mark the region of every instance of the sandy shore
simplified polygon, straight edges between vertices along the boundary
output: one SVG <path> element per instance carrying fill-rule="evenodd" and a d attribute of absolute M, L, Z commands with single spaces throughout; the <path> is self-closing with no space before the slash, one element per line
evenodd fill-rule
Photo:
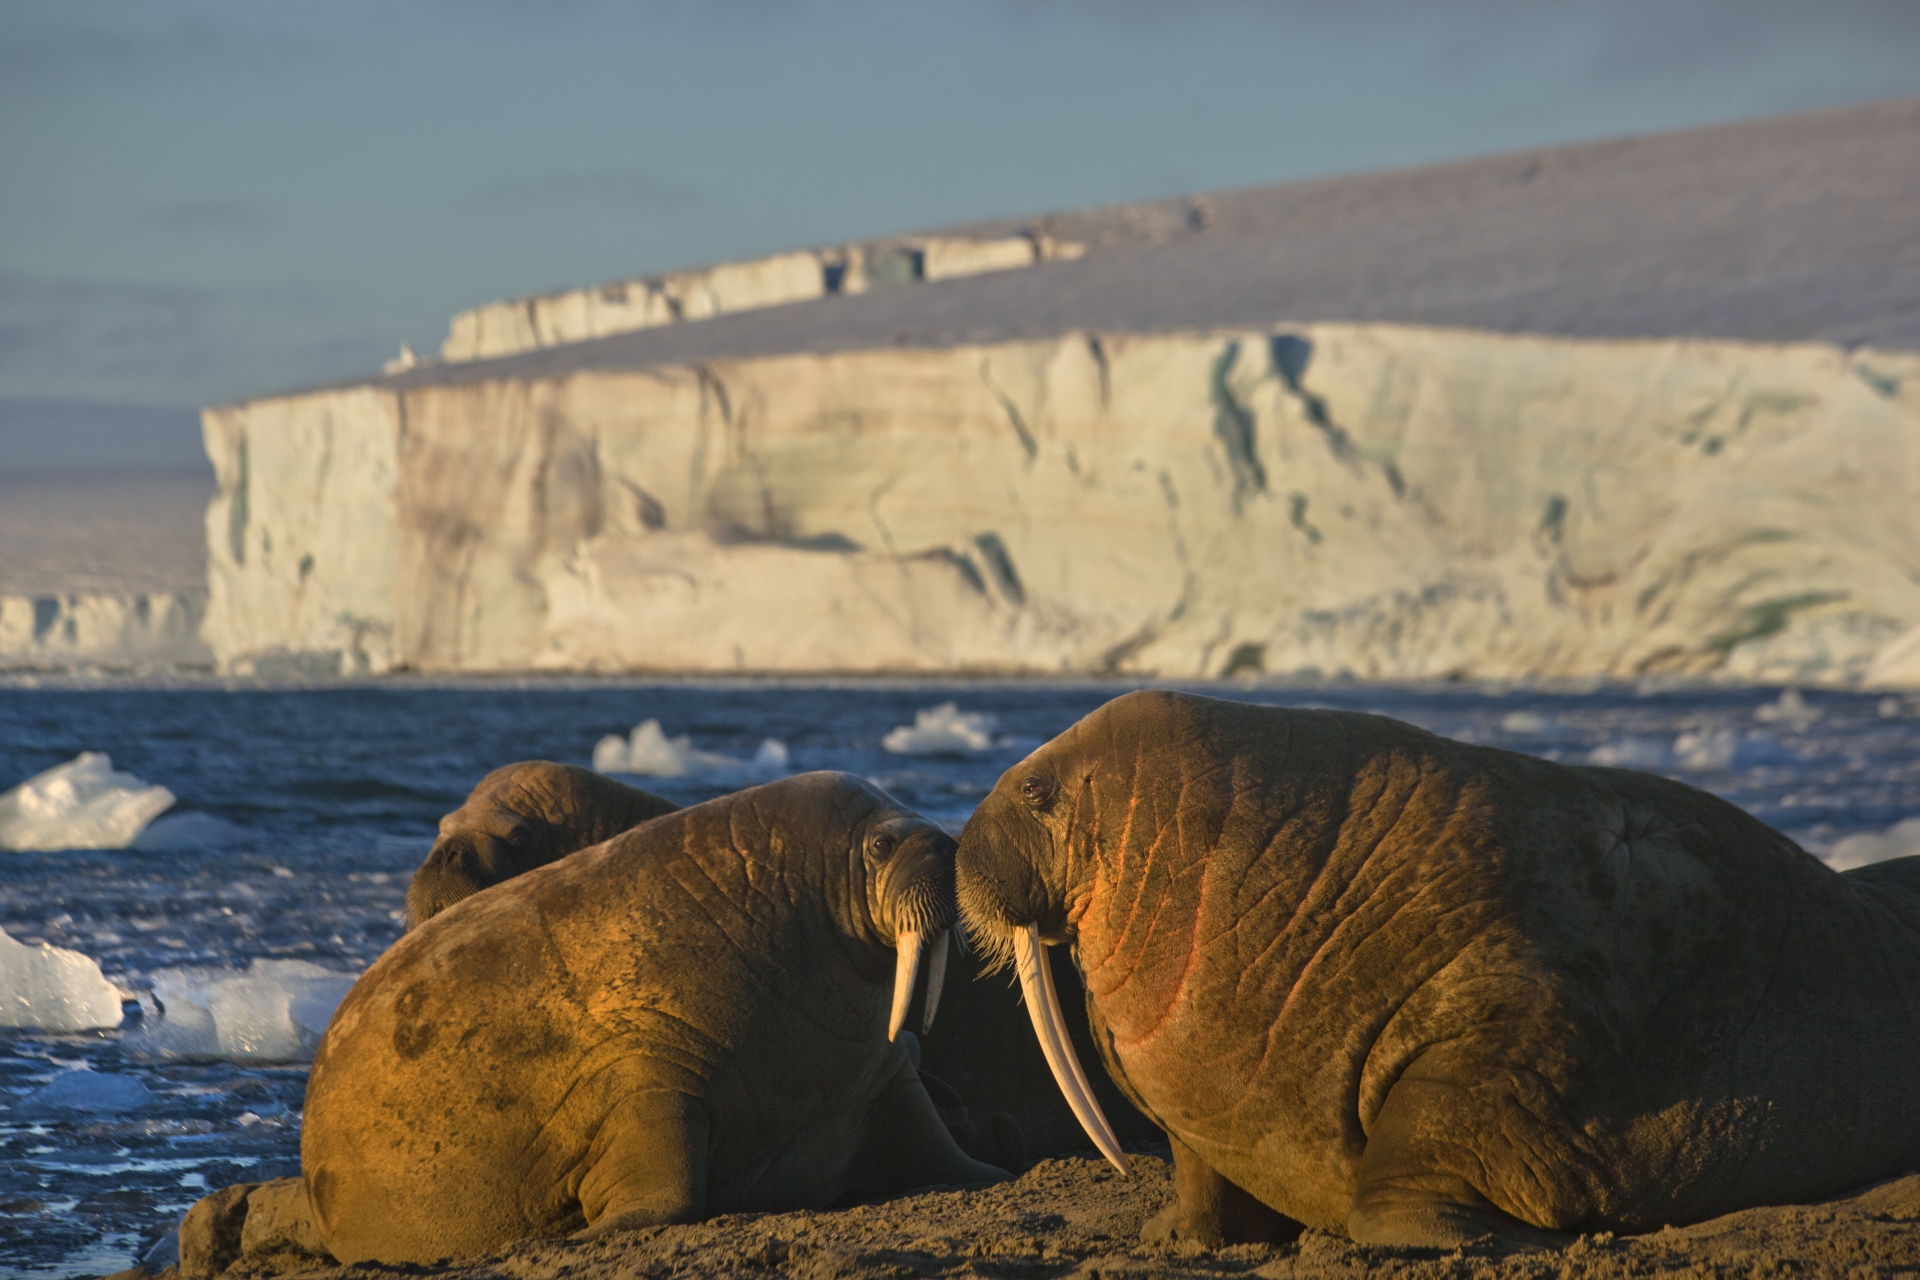
<path fill-rule="evenodd" d="M 1490 1247 L 1445 1251 L 1360 1247 L 1328 1234 L 1309 1232 L 1293 1245 L 1206 1248 L 1141 1244 L 1141 1223 L 1172 1196 L 1169 1163 L 1162 1157 L 1139 1153 L 1131 1180 L 1091 1157 L 1043 1160 L 1012 1184 L 976 1190 L 940 1190 L 841 1211 L 730 1215 L 698 1224 L 627 1233 L 596 1242 L 548 1241 L 461 1266 L 442 1268 L 359 1265 L 301 1273 L 316 1280 L 427 1274 L 493 1280 L 628 1280 L 635 1277 L 790 1276 L 800 1280 L 903 1280 L 907 1277 L 1336 1277 L 1357 1276 L 1510 1278 L 1683 1276 L 1920 1277 L 1920 1173 L 1824 1204 L 1749 1210 L 1697 1225 L 1638 1237 L 1584 1236 L 1564 1249 L 1507 1254 Z"/>

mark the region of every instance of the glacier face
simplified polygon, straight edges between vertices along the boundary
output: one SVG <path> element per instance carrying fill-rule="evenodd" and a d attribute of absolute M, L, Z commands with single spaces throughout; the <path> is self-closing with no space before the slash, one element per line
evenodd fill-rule
<path fill-rule="evenodd" d="M 1697 340 L 1594 341 L 1388 325 L 1314 324 L 1154 335 L 1091 333 L 929 350 L 890 349 L 329 389 L 206 411 L 203 428 L 221 489 L 208 511 L 210 602 L 204 634 L 223 669 L 239 673 L 554 670 L 1114 673 L 1182 677 L 1313 671 L 1378 679 L 1686 676 L 1802 683 L 1853 683 L 1920 626 L 1920 357 L 1905 353 Z"/>
<path fill-rule="evenodd" d="M 202 592 L 120 592 L 82 591 L 0 595 L 0 670 L 70 670 L 96 668 L 118 671 L 211 666 L 215 657 L 199 634 L 208 601 Z"/>

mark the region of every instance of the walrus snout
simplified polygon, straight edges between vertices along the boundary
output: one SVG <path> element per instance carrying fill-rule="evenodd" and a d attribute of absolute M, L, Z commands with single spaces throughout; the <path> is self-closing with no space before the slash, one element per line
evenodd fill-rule
<path fill-rule="evenodd" d="M 438 839 L 408 885 L 405 908 L 409 930 L 463 899 L 512 877 L 518 871 L 507 843 L 480 833 L 460 831 Z"/>
<path fill-rule="evenodd" d="M 931 1029 L 943 987 L 951 926 L 959 911 L 954 882 L 955 841 L 942 830 L 921 818 L 902 816 L 877 823 L 866 833 L 863 852 L 873 882 L 878 886 L 875 922 L 883 932 L 891 932 L 897 957 L 888 1034 L 890 1040 L 899 1037 L 924 958 L 929 963 L 922 1033 Z"/>
<path fill-rule="evenodd" d="M 994 967 L 1012 960 L 1039 1044 L 1061 1093 L 1095 1145 L 1124 1176 L 1129 1171 L 1116 1134 L 1095 1097 L 1090 1082 L 1074 1050 L 1052 974 L 1044 953 L 1045 939 L 1068 937 L 1064 895 L 1050 886 L 1042 860 L 1052 858 L 1055 847 L 1041 819 L 1053 809 L 1060 790 L 1051 776 L 1025 762 L 1008 771 L 966 824 L 956 851 L 956 896 L 967 933 Z"/>

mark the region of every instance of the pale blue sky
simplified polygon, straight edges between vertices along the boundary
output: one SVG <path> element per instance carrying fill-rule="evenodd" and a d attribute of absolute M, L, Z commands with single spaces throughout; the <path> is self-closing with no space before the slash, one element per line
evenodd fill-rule
<path fill-rule="evenodd" d="M 403 340 L 437 350 L 450 312 L 488 300 L 777 249 L 971 220 L 1449 159 L 1526 146 L 1672 128 L 1920 93 L 1920 4 L 1910 0 L 1105 0 L 710 0 L 706 3 L 188 0 L 9 0 L 0 7 L 0 397 L 190 406 L 370 371 Z"/>

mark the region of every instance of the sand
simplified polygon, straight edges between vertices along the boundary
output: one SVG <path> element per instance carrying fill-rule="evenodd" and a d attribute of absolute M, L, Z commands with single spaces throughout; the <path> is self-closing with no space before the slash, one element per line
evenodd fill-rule
<path fill-rule="evenodd" d="M 1135 1176 L 1125 1180 L 1092 1156 L 1042 1160 L 1012 1184 L 973 1190 L 941 1189 L 841 1211 L 728 1215 L 697 1224 L 620 1234 L 600 1241 L 536 1242 L 499 1256 L 447 1268 L 360 1265 L 298 1273 L 314 1280 L 358 1280 L 400 1275 L 559 1280 L 732 1276 L 826 1280 L 903 1280 L 907 1277 L 1299 1277 L 1303 1280 L 1355 1276 L 1518 1280 L 1551 1277 L 1731 1276 L 1853 1277 L 1920 1276 L 1920 1173 L 1823 1204 L 1749 1210 L 1698 1225 L 1635 1237 L 1584 1235 L 1563 1249 L 1508 1253 L 1489 1244 L 1449 1251 L 1363 1247 L 1321 1232 L 1308 1232 L 1292 1245 L 1204 1247 L 1140 1243 L 1139 1226 L 1173 1195 L 1164 1147 L 1141 1146 L 1134 1156 Z"/>

